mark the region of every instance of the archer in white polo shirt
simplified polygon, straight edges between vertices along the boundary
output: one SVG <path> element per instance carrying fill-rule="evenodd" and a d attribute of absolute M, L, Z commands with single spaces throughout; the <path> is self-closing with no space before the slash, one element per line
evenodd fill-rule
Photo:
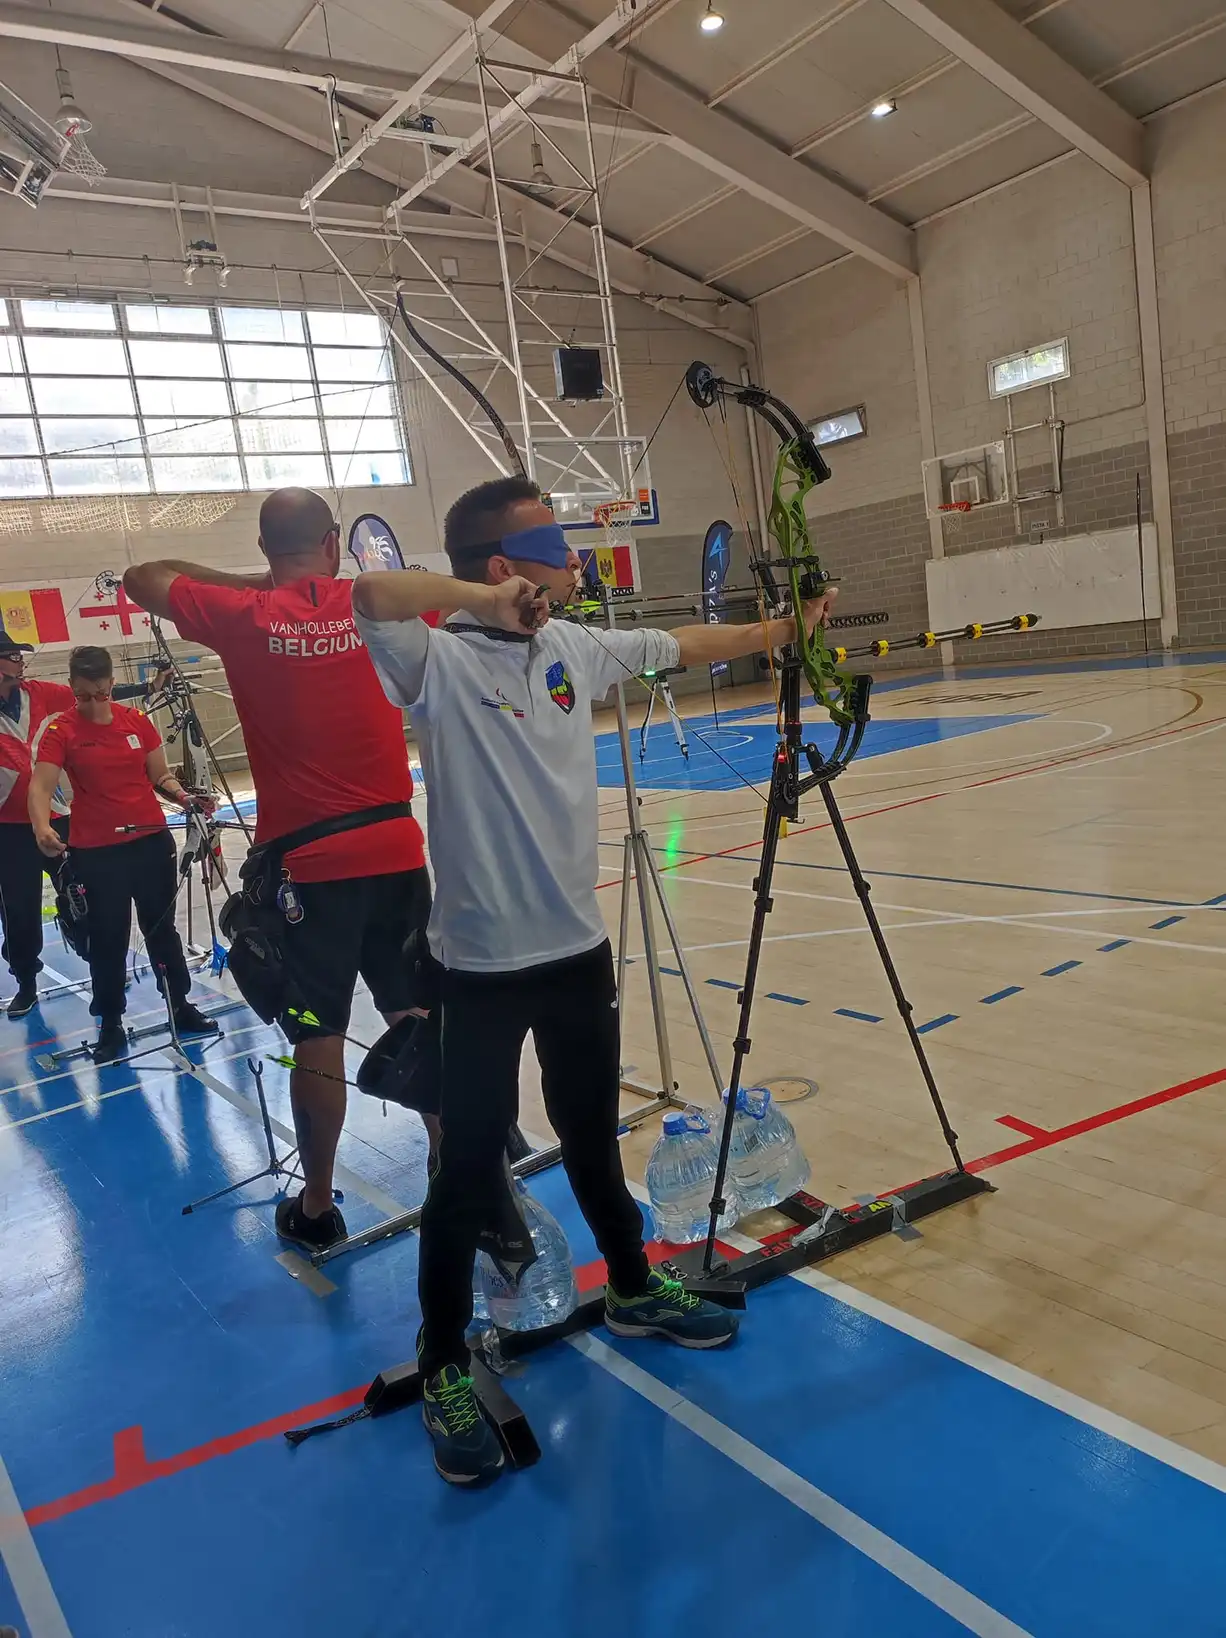
<path fill-rule="evenodd" d="M 573 597 L 580 563 L 534 483 L 508 477 L 463 495 L 447 515 L 444 540 L 456 577 L 409 572 L 362 576 L 353 589 L 355 619 L 390 700 L 409 709 L 425 774 L 435 895 L 427 938 L 442 972 L 442 1143 L 421 1222 L 419 1360 L 424 1381 L 423 1413 L 441 1475 L 466 1485 L 497 1477 L 504 1461 L 498 1439 L 482 1418 L 467 1370 L 474 1252 L 486 1202 L 497 1189 L 508 1128 L 517 1115 L 520 1050 L 531 1031 L 542 1072 L 542 1091 L 572 1188 L 609 1270 L 605 1321 L 618 1336 L 662 1335 L 686 1347 L 714 1347 L 734 1338 L 737 1320 L 647 1265 L 640 1210 L 626 1187 L 616 1140 L 620 1084 L 618 1015 L 612 953 L 597 899 L 598 788 L 590 707 L 627 675 L 734 658 L 793 640 L 794 622 L 609 631 L 549 621 L 549 605 Z M 432 630 L 421 616 L 436 609 L 444 622 Z M 825 615 L 825 600 L 810 607 L 813 623 Z"/>

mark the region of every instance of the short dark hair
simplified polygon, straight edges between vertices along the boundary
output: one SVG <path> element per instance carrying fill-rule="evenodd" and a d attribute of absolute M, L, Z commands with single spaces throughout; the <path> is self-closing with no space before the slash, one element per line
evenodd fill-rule
<path fill-rule="evenodd" d="M 113 676 L 113 665 L 111 653 L 105 648 L 97 646 L 83 645 L 73 649 L 69 658 L 69 680 L 78 678 L 90 681 L 103 681 Z"/>
<path fill-rule="evenodd" d="M 483 483 L 466 492 L 449 509 L 444 522 L 444 547 L 451 561 L 453 573 L 457 579 L 477 582 L 484 580 L 488 558 L 498 551 L 503 529 L 505 512 L 514 504 L 541 499 L 540 486 L 525 476 L 509 476 Z"/>

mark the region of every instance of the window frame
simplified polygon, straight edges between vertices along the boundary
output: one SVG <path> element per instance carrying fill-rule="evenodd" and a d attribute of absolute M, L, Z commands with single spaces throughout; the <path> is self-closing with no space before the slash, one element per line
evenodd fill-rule
<path fill-rule="evenodd" d="M 253 475 L 270 453 L 246 450 L 241 429 L 246 422 L 275 418 L 275 411 L 240 412 L 235 383 L 253 380 L 259 387 L 285 387 L 287 395 L 311 401 L 312 412 L 299 418 L 306 424 L 313 418 L 319 435 L 319 453 L 302 458 L 322 461 L 326 485 L 339 490 L 358 486 L 347 478 L 355 453 L 331 450 L 329 421 L 366 420 L 351 413 L 329 416 L 326 404 L 331 396 L 389 387 L 391 415 L 375 413 L 369 419 L 388 422 L 395 444 L 386 450 L 363 453 L 399 462 L 405 477 L 382 487 L 407 487 L 416 483 L 403 397 L 390 336 L 385 330 L 381 352 L 388 359 L 387 376 L 378 382 L 320 380 L 329 360 L 315 355 L 335 350 L 354 351 L 354 344 L 313 342 L 309 315 L 347 311 L 323 307 L 286 309 L 300 315 L 302 341 L 264 341 L 260 345 L 305 350 L 309 373 L 307 379 L 278 381 L 232 374 L 223 311 L 240 309 L 265 310 L 269 304 L 221 301 L 153 303 L 122 298 L 79 297 L 87 307 L 110 306 L 115 322 L 113 330 L 26 325 L 22 299 L 41 300 L 5 292 L 0 297 L 4 335 L 13 345 L 14 378 L 24 380 L 38 450 L 12 459 L 35 462 L 43 477 L 41 494 L 11 495 L 0 488 L 0 503 L 70 498 L 74 493 L 159 494 L 153 461 L 167 456 L 157 444 L 162 433 L 155 423 L 168 420 L 229 423 L 234 453 L 184 456 L 196 460 L 237 460 L 243 493 L 267 493 L 270 486 Z M 116 340 L 122 345 L 125 374 L 89 377 L 93 380 L 127 380 L 137 425 L 137 438 L 121 453 L 87 443 L 72 451 L 48 451 L 34 390 L 36 379 L 77 379 L 69 371 L 31 371 L 26 339 Z M 184 379 L 182 370 L 161 375 L 134 368 L 132 343 L 193 342 L 214 346 L 221 361 L 221 376 L 208 378 L 224 388 L 228 411 L 199 416 L 146 414 L 141 405 L 140 382 Z M 113 452 L 117 459 L 141 461 L 146 478 L 143 490 L 119 486 L 109 491 L 57 491 L 52 480 L 52 461 L 104 459 Z M 179 332 L 139 329 L 130 324 L 128 310 L 149 307 L 189 308 L 208 314 L 208 329 Z M 82 424 L 104 418 L 97 411 L 58 413 L 46 415 L 48 421 L 80 420 Z M 206 487 L 192 485 L 191 493 L 213 493 Z M 217 493 L 236 493 L 231 484 Z"/>
<path fill-rule="evenodd" d="M 807 423 L 807 428 L 813 436 L 819 448 L 833 447 L 860 440 L 868 436 L 867 412 L 865 404 L 856 404 L 810 418 Z M 860 424 L 860 430 L 844 437 L 823 440 L 818 437 L 818 429 L 822 424 L 855 414 Z"/>
<path fill-rule="evenodd" d="M 1071 377 L 1071 360 L 1069 337 L 1055 337 L 1040 343 L 1031 345 L 989 361 L 987 371 L 989 395 L 992 400 L 997 400 L 1040 387 L 1049 386 Z M 1065 368 L 1059 373 L 1046 375 L 1011 386 L 1001 387 L 997 385 L 996 372 L 1000 367 L 1021 361 L 1043 352 L 1062 348 Z"/>

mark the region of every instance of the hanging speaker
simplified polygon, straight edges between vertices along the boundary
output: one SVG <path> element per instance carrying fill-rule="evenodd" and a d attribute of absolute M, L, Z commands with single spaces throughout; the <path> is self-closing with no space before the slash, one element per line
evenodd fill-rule
<path fill-rule="evenodd" d="M 600 349 L 581 347 L 561 347 L 554 350 L 556 393 L 558 399 L 572 402 L 601 400 L 605 393 Z"/>

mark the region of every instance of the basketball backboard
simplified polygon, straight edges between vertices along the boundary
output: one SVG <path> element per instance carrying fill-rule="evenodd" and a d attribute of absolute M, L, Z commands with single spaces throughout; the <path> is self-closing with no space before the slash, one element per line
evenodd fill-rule
<path fill-rule="evenodd" d="M 995 505 L 1009 502 L 1012 498 L 1004 441 L 1000 441 L 923 461 L 924 494 L 928 515 L 935 518 L 951 507 Z"/>
<path fill-rule="evenodd" d="M 646 439 L 640 436 L 556 436 L 534 437 L 532 444 L 537 480 L 559 523 L 566 529 L 604 530 L 596 509 L 609 503 L 631 498 L 635 503 L 634 528 L 659 523 L 658 499 L 652 483 Z"/>

